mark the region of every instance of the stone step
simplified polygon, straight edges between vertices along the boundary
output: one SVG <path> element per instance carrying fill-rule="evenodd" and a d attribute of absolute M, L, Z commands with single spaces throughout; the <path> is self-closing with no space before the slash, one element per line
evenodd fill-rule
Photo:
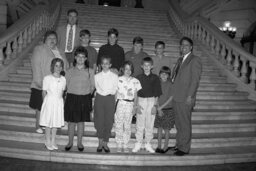
<path fill-rule="evenodd" d="M 237 133 L 235 137 L 232 137 L 235 135 L 226 133 L 221 135 L 217 134 L 222 137 L 210 137 L 209 135 L 203 134 L 197 136 L 192 138 L 191 149 L 202 148 L 222 147 L 235 146 L 243 146 L 256 145 L 256 138 L 252 131 L 251 133 L 246 133 L 246 136 L 243 135 L 243 133 Z M 30 142 L 37 143 L 41 143 L 45 141 L 45 136 L 42 134 L 38 134 L 34 132 L 31 128 L 15 126 L 12 128 L 16 128 L 16 130 L 7 128 L 1 125 L 0 126 L 1 127 L 0 134 L 0 140 L 9 140 L 23 142 L 32 143 Z M 95 134 L 94 136 L 86 136 L 87 132 L 85 132 L 84 141 L 85 148 L 92 147 L 97 148 L 97 143 L 98 139 Z M 68 141 L 67 131 L 58 130 L 58 135 L 56 140 L 59 145 L 66 145 Z M 111 148 L 116 148 L 116 143 L 114 138 L 114 134 L 110 137 L 109 146 Z M 134 137 L 132 137 L 128 145 L 129 148 L 133 148 L 136 141 Z M 169 146 L 173 146 L 175 143 L 175 139 L 174 134 L 170 139 Z M 157 139 L 153 139 L 151 143 L 154 148 L 157 146 Z M 76 145 L 76 138 L 74 143 Z"/>
<path fill-rule="evenodd" d="M 212 91 L 214 92 L 206 91 L 198 91 L 197 94 L 197 99 L 200 100 L 239 100 L 247 100 L 248 98 L 248 93 L 242 92 L 224 92 Z M 29 102 L 30 94 L 29 92 L 25 92 L 9 91 L 1 91 L 0 89 L 0 100 L 7 100 L 18 101 Z"/>
<path fill-rule="evenodd" d="M 131 166 L 179 166 L 202 165 L 207 165 L 229 163 L 256 162 L 256 147 L 252 146 L 242 147 L 238 149 L 237 146 L 232 147 L 218 148 L 209 148 L 205 153 L 205 149 L 201 148 L 195 149 L 191 149 L 190 155 L 183 157 L 176 156 L 172 155 L 164 155 L 155 154 L 151 155 L 142 150 L 138 154 L 124 153 L 116 153 L 116 149 L 111 149 L 111 153 L 105 154 L 94 152 L 97 150 L 94 148 L 86 148 L 84 152 L 78 152 L 74 146 L 70 152 L 64 152 L 64 146 L 59 146 L 60 149 L 55 151 L 50 151 L 46 150 L 42 142 L 40 143 L 30 143 L 4 140 L 0 142 L 0 155 L 3 156 L 8 157 L 25 159 L 46 161 L 55 162 L 70 163 L 110 165 Z M 168 152 L 170 154 L 173 152 Z"/>

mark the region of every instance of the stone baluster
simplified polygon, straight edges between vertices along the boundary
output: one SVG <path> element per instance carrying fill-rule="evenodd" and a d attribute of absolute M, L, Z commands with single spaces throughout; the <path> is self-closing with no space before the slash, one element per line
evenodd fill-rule
<path fill-rule="evenodd" d="M 205 30 L 207 34 L 206 37 L 206 44 L 207 46 L 210 45 L 210 36 L 209 32 L 208 32 Z"/>
<path fill-rule="evenodd" d="M 4 60 L 3 47 L 0 47 L 0 69 L 2 69 L 4 65 L 3 66 Z"/>
<path fill-rule="evenodd" d="M 12 49 L 13 49 L 12 58 L 16 58 L 17 53 L 18 49 L 18 46 L 17 37 L 15 37 L 13 42 Z"/>
<path fill-rule="evenodd" d="M 37 28 L 35 30 L 36 36 L 39 32 L 39 22 L 40 22 L 38 17 L 35 23 L 35 27 Z"/>
<path fill-rule="evenodd" d="M 28 36 L 27 32 L 27 28 L 25 28 L 23 35 L 23 47 L 25 48 L 27 45 Z"/>
<path fill-rule="evenodd" d="M 215 53 L 217 58 L 219 59 L 220 47 L 220 43 L 218 39 L 216 39 Z"/>
<path fill-rule="evenodd" d="M 203 27 L 202 38 L 202 42 L 205 46 L 206 40 L 206 31 Z"/>
<path fill-rule="evenodd" d="M 241 73 L 240 80 L 244 82 L 245 83 L 249 82 L 247 80 L 247 76 L 246 76 L 248 69 L 247 68 L 247 64 L 246 66 L 247 61 L 242 55 L 241 58 L 242 64 Z"/>
<path fill-rule="evenodd" d="M 234 69 L 233 72 L 235 76 L 239 77 L 240 76 L 239 67 L 239 54 L 235 52 L 233 52 L 235 57 L 233 65 Z"/>
<path fill-rule="evenodd" d="M 227 67 L 229 70 L 233 70 L 233 67 L 231 61 L 232 63 L 232 49 L 230 48 L 228 48 L 228 51 L 226 59 L 227 63 Z"/>
<path fill-rule="evenodd" d="M 221 63 L 225 65 L 226 63 L 226 58 L 225 60 L 226 54 L 226 48 L 224 44 L 222 44 L 221 55 Z"/>
<path fill-rule="evenodd" d="M 198 24 L 198 40 L 201 41 L 202 35 L 201 26 L 202 25 Z"/>
<path fill-rule="evenodd" d="M 251 61 L 250 62 L 251 71 L 250 78 L 250 82 L 249 86 L 254 90 L 255 90 L 255 86 L 256 74 L 255 72 L 256 68 L 256 63 L 255 63 Z"/>
<path fill-rule="evenodd" d="M 32 39 L 32 26 L 31 23 L 28 29 L 28 41 L 26 42 L 31 43 Z"/>
<path fill-rule="evenodd" d="M 32 39 L 34 39 L 36 34 L 36 24 L 37 23 L 33 22 L 32 27 Z"/>
<path fill-rule="evenodd" d="M 18 40 L 18 51 L 19 53 L 22 52 L 23 44 L 23 38 L 22 34 L 23 36 L 22 32 L 20 32 Z"/>
<path fill-rule="evenodd" d="M 6 52 L 6 58 L 4 62 L 6 64 L 8 64 L 11 58 L 12 52 L 11 46 L 11 42 L 8 42 L 7 45 L 6 50 L 5 54 Z"/>
<path fill-rule="evenodd" d="M 190 35 L 192 39 L 194 37 L 193 32 L 194 34 L 194 24 L 190 24 L 190 29 L 191 27 L 190 31 Z"/>
<path fill-rule="evenodd" d="M 213 34 L 211 37 L 210 47 L 211 45 L 211 50 L 214 54 L 215 52 L 215 40 Z"/>
<path fill-rule="evenodd" d="M 198 38 L 197 37 L 197 32 L 198 34 L 197 30 L 198 26 L 196 22 L 194 25 L 194 39 Z"/>

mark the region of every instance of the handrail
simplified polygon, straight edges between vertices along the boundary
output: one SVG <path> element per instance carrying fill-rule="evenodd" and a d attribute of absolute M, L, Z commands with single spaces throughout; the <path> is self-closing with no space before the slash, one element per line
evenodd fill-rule
<path fill-rule="evenodd" d="M 220 61 L 225 68 L 231 72 L 234 76 L 244 83 L 244 85 L 248 87 L 255 92 L 256 70 L 256 57 L 244 50 L 239 44 L 234 41 L 221 31 L 214 25 L 205 19 L 199 16 L 194 16 L 190 17 L 185 13 L 182 10 L 179 6 L 177 0 L 169 0 L 170 7 L 169 8 L 168 14 L 174 24 L 179 32 L 194 39 L 199 40 L 202 44 L 207 46 L 211 49 L 211 53 L 215 55 L 216 59 Z"/>
<path fill-rule="evenodd" d="M 38 35 L 45 31 L 53 28 L 60 13 L 60 1 L 52 0 L 46 5 L 39 4 L 32 10 L 22 18 L 13 24 L 13 25 L 0 35 L 0 72 L 7 67 L 19 56 L 18 54 L 22 52 L 33 40 Z"/>

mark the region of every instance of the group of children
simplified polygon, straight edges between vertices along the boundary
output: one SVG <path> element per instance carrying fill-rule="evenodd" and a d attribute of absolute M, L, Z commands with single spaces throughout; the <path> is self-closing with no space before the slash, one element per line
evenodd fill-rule
<path fill-rule="evenodd" d="M 68 131 L 69 141 L 65 148 L 68 152 L 72 147 L 76 123 L 77 125 L 77 147 L 79 151 L 83 151 L 84 147 L 82 143 L 82 139 L 84 132 L 84 122 L 90 121 L 91 101 L 91 95 L 95 91 L 94 112 L 94 123 L 99 141 L 97 152 L 105 151 L 110 152 L 108 144 L 114 122 L 115 124 L 115 138 L 117 145 L 117 152 L 129 152 L 128 145 L 131 135 L 132 116 L 136 114 L 136 142 L 132 151 L 135 153 L 139 151 L 145 142 L 144 148 L 151 153 L 157 152 L 160 153 L 166 153 L 168 149 L 169 132 L 174 125 L 174 115 L 172 111 L 171 98 L 172 91 L 170 79 L 171 71 L 169 67 L 160 65 L 159 61 L 156 61 L 158 69 L 157 70 L 159 76 L 155 74 L 156 71 L 152 72 L 155 60 L 150 57 L 142 57 L 140 66 L 143 72 L 134 77 L 134 63 L 131 61 L 125 61 L 119 72 L 119 77 L 116 71 L 111 70 L 112 66 L 112 59 L 106 55 L 101 57 L 99 62 L 102 70 L 95 75 L 96 68 L 95 64 L 91 65 L 90 61 L 95 59 L 90 59 L 88 53 L 98 54 L 94 51 L 88 49 L 90 33 L 86 31 L 82 31 L 80 38 L 82 42 L 80 46 L 75 49 L 73 67 L 66 71 L 65 77 L 61 75 L 63 68 L 63 62 L 60 58 L 53 59 L 50 67 L 52 74 L 45 77 L 43 81 L 43 93 L 44 101 L 42 107 L 40 119 L 40 125 L 46 127 L 45 136 L 46 134 L 46 141 L 45 145 L 47 149 L 52 150 L 58 149 L 56 142 L 56 130 L 64 125 L 64 121 L 68 122 Z M 158 145 L 155 151 L 152 147 L 151 142 L 153 138 L 153 127 L 158 128 Z M 160 41 L 156 42 L 157 55 L 163 55 L 164 43 Z M 136 38 L 133 43 L 135 45 L 142 43 L 144 39 Z M 162 132 L 163 128 L 165 132 L 165 141 L 163 149 L 162 147 Z M 65 89 L 67 93 L 63 101 L 63 96 Z"/>

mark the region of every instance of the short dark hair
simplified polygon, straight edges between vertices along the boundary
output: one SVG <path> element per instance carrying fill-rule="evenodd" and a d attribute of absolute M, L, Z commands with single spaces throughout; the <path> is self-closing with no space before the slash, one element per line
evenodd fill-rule
<path fill-rule="evenodd" d="M 69 15 L 71 13 L 76 13 L 77 17 L 78 15 L 78 11 L 75 9 L 70 9 L 67 11 L 67 15 Z"/>
<path fill-rule="evenodd" d="M 62 67 L 62 71 L 64 68 L 64 63 L 62 59 L 58 58 L 54 58 L 51 62 L 50 70 L 52 74 L 53 72 L 54 74 L 54 68 L 57 62 L 61 62 L 60 63 Z"/>
<path fill-rule="evenodd" d="M 193 42 L 191 38 L 187 37 L 182 37 L 180 41 L 180 46 L 184 40 L 190 43 L 190 44 L 193 48 Z"/>
<path fill-rule="evenodd" d="M 100 57 L 100 62 L 102 65 L 103 60 L 107 60 L 111 63 L 109 64 L 112 64 L 112 59 L 108 56 L 104 55 Z"/>
<path fill-rule="evenodd" d="M 85 55 L 85 56 L 87 59 L 84 64 L 87 69 L 89 66 L 88 56 L 88 52 L 85 47 L 81 46 L 79 46 L 75 49 L 74 54 L 74 56 L 78 56 L 76 55 L 81 54 Z M 76 66 L 77 62 L 75 57 L 74 59 L 73 64 L 73 66 Z"/>
<path fill-rule="evenodd" d="M 161 73 L 165 73 L 169 75 L 170 78 L 171 73 L 171 69 L 169 67 L 165 66 L 164 66 L 162 67 L 161 68 L 159 74 L 160 76 Z"/>
<path fill-rule="evenodd" d="M 140 44 L 143 45 L 144 41 L 142 40 L 144 39 L 139 36 L 136 37 L 134 37 L 133 42 L 133 46 L 136 42 L 136 44 Z"/>
<path fill-rule="evenodd" d="M 91 37 L 91 34 L 89 30 L 85 29 L 84 29 L 80 31 L 80 35 L 79 36 L 81 37 L 87 35 L 90 37 Z"/>
<path fill-rule="evenodd" d="M 49 31 L 46 31 L 44 35 L 43 41 L 45 44 L 46 39 L 51 35 L 55 35 L 57 40 L 58 40 L 58 37 L 56 32 L 52 30 L 47 30 Z"/>
<path fill-rule="evenodd" d="M 130 66 L 131 70 L 131 76 L 134 72 L 134 67 L 132 62 L 130 61 L 125 61 L 123 65 L 120 69 L 121 75 L 124 75 L 125 66 L 128 65 Z"/>
<path fill-rule="evenodd" d="M 117 29 L 113 28 L 111 28 L 107 31 L 109 32 L 107 33 L 109 37 L 111 34 L 115 34 L 116 37 L 118 37 L 119 33 Z"/>
<path fill-rule="evenodd" d="M 143 59 L 141 63 L 142 64 L 147 63 L 151 63 L 152 66 L 153 64 L 153 59 L 150 57 L 147 57 L 143 58 Z"/>
<path fill-rule="evenodd" d="M 157 41 L 155 44 L 155 48 L 157 48 L 157 46 L 162 45 L 163 45 L 163 48 L 165 48 L 165 43 L 162 41 Z"/>

